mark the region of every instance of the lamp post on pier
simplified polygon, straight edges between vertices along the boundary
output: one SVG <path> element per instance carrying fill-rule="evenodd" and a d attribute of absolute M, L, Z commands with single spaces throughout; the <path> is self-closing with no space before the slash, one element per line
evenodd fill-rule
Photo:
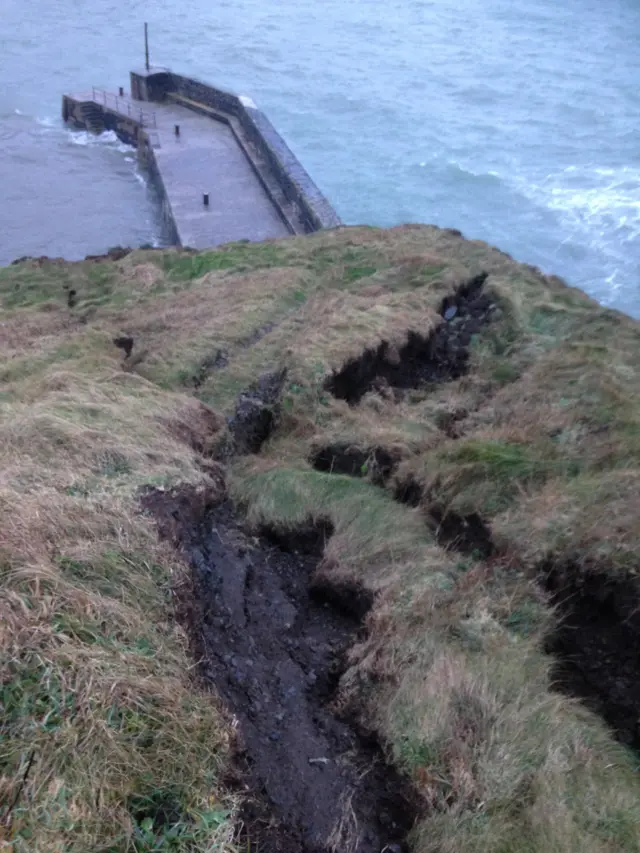
<path fill-rule="evenodd" d="M 150 71 L 149 53 L 148 28 L 148 24 L 146 21 L 144 24 L 145 48 L 145 66 L 147 71 Z"/>

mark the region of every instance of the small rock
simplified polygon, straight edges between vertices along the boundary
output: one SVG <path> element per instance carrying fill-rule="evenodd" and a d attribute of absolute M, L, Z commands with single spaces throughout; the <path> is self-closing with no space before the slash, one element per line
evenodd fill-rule
<path fill-rule="evenodd" d="M 456 316 L 458 309 L 456 305 L 453 305 L 446 309 L 443 316 L 447 322 L 451 320 Z"/>

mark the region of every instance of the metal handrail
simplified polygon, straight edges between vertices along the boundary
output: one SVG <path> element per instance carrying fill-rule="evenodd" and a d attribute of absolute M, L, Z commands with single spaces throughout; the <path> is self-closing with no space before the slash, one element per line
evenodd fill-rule
<path fill-rule="evenodd" d="M 117 112 L 124 114 L 137 121 L 144 127 L 157 127 L 156 116 L 155 112 L 142 110 L 135 106 L 129 99 L 118 96 L 105 90 L 93 87 L 92 92 L 93 100 L 107 107 L 112 108 Z"/>

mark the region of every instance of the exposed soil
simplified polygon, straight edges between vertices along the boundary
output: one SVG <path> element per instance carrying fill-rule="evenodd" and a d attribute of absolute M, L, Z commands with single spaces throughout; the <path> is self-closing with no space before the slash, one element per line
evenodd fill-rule
<path fill-rule="evenodd" d="M 471 513 L 465 516 L 450 511 L 446 513 L 439 508 L 431 507 L 429 511 L 429 522 L 434 531 L 437 543 L 442 547 L 473 555 L 486 560 L 493 555 L 495 551 L 491 535 L 491 531 L 478 513 Z"/>
<path fill-rule="evenodd" d="M 280 323 L 268 322 L 263 325 L 253 330 L 254 331 L 238 342 L 238 346 L 243 349 L 247 349 L 253 346 L 264 338 L 268 334 L 280 325 Z"/>
<path fill-rule="evenodd" d="M 289 536 L 270 531 L 256 538 L 245 530 L 228 502 L 178 489 L 172 493 L 147 491 L 142 503 L 157 518 L 161 533 L 183 548 L 192 565 L 194 589 L 183 609 L 203 677 L 213 686 L 237 721 L 239 740 L 233 781 L 248 797 L 241 817 L 244 824 L 242 842 L 264 853 L 380 853 L 383 849 L 401 851 L 416 814 L 412 786 L 386 763 L 379 745 L 338 714 L 331 704 L 342 670 L 345 653 L 362 627 L 362 618 L 371 605 L 371 595 L 361 588 L 313 578 L 330 526 L 309 527 Z"/>
<path fill-rule="evenodd" d="M 121 260 L 133 251 L 135 251 L 130 247 L 115 246 L 109 249 L 106 254 L 90 255 L 85 256 L 86 261 L 100 262 Z"/>
<path fill-rule="evenodd" d="M 27 263 L 32 267 L 38 267 L 50 264 L 54 264 L 58 265 L 67 263 L 63 257 L 55 257 L 41 256 L 37 257 L 33 256 L 22 256 L 11 261 L 11 265 L 15 265 Z"/>
<path fill-rule="evenodd" d="M 605 572 L 587 572 L 571 565 L 555 567 L 548 564 L 542 567 L 542 580 L 558 609 L 561 620 L 553 635 L 548 639 L 547 650 L 557 658 L 553 679 L 558 689 L 565 693 L 582 699 L 585 704 L 605 719 L 623 743 L 640 750 L 640 610 L 638 606 L 640 586 L 632 577 L 616 579 Z"/>
<path fill-rule="evenodd" d="M 277 425 L 280 412 L 280 402 L 287 374 L 286 369 L 263 375 L 254 385 L 239 396 L 234 415 L 230 418 L 228 423 L 233 445 L 228 452 L 240 454 L 258 453 Z"/>
<path fill-rule="evenodd" d="M 399 460 L 398 455 L 380 446 L 365 448 L 345 442 L 339 442 L 318 448 L 313 453 L 310 461 L 314 468 L 320 471 L 357 477 L 370 476 L 374 483 L 382 485 L 388 480 Z"/>
<path fill-rule="evenodd" d="M 367 392 L 386 385 L 399 389 L 416 388 L 428 383 L 450 381 L 458 378 L 468 371 L 470 339 L 491 319 L 493 303 L 483 289 L 488 274 L 480 273 L 461 286 L 454 295 L 443 300 L 439 310 L 444 321 L 428 336 L 410 332 L 406 344 L 393 356 L 388 342 L 382 341 L 378 347 L 365 350 L 362 355 L 347 362 L 341 370 L 332 374 L 325 382 L 326 390 L 353 405 L 358 403 Z"/>
<path fill-rule="evenodd" d="M 394 499 L 411 507 L 416 507 L 420 505 L 423 495 L 423 487 L 413 476 L 409 476 L 397 481 L 394 486 L 393 493 Z"/>

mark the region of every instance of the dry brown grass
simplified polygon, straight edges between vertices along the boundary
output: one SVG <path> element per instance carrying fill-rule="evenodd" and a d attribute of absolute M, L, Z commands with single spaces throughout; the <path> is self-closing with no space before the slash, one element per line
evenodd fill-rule
<path fill-rule="evenodd" d="M 153 850 L 153 840 L 134 835 L 146 817 L 178 802 L 183 836 L 166 849 L 205 851 L 226 844 L 231 824 L 223 815 L 216 775 L 228 747 L 229 731 L 213 702 L 189 685 L 183 637 L 167 619 L 168 590 L 180 565 L 159 544 L 135 497 L 140 486 L 206 482 L 200 454 L 211 452 L 237 394 L 265 370 L 288 367 L 281 425 L 260 456 L 237 461 L 229 471 L 231 490 L 253 521 L 293 527 L 311 518 L 332 520 L 335 529 L 320 570 L 333 577 L 352 577 L 379 593 L 366 638 L 353 652 L 341 697 L 380 731 L 395 761 L 412 777 L 427 807 L 411 841 L 418 853 L 632 853 L 640 850 L 640 785 L 634 762 L 596 718 L 550 689 L 549 660 L 540 649 L 553 614 L 535 584 L 535 568 L 550 558 L 614 574 L 632 572 L 638 548 L 638 328 L 632 321 L 598 307 L 581 293 L 478 242 L 427 227 L 385 230 L 353 228 L 257 246 L 237 244 L 212 253 L 137 252 L 116 263 L 13 268 L 0 274 L 7 309 L 2 347 L 0 526 L 2 533 L 2 642 L 5 724 L 0 792 L 14 792 L 34 747 L 34 764 L 12 822 L 16 850 Z M 356 408 L 331 397 L 323 386 L 329 373 L 382 338 L 400 347 L 411 329 L 425 334 L 434 327 L 441 298 L 482 270 L 498 310 L 495 320 L 472 340 L 470 374 L 450 383 L 408 392 L 400 402 L 382 393 L 368 393 Z M 314 448 L 337 441 L 390 448 L 403 462 L 386 491 L 368 481 L 313 471 L 307 459 Z M 505 556 L 491 562 L 446 551 L 435 543 L 424 518 L 434 508 L 483 514 Z M 423 488 L 422 504 L 413 510 L 394 501 L 390 489 L 409 477 Z M 126 361 L 111 340 L 121 330 L 135 337 L 134 355 Z M 78 305 L 67 309 L 65 285 L 78 290 Z"/>
<path fill-rule="evenodd" d="M 229 819 L 232 802 L 217 801 L 217 775 L 229 750 L 230 731 L 211 697 L 200 695 L 189 680 L 185 641 L 178 627 L 168 621 L 171 588 L 183 571 L 173 554 L 159 546 L 153 524 L 139 513 L 135 492 L 143 484 L 200 483 L 204 478 L 191 445 L 209 441 L 217 422 L 197 400 L 162 390 L 137 376 L 123 372 L 116 348 L 104 349 L 96 365 L 90 348 L 62 361 L 34 361 L 34 351 L 52 353 L 68 341 L 69 323 L 45 324 L 37 313 L 30 323 L 18 312 L 3 317 L 14 333 L 1 341 L 15 359 L 32 358 L 28 375 L 3 384 L 4 401 L 0 413 L 0 647 L 1 719 L 0 780 L 3 834 L 13 851 L 103 851 L 174 849 L 219 849 L 230 842 L 234 824 Z"/>

